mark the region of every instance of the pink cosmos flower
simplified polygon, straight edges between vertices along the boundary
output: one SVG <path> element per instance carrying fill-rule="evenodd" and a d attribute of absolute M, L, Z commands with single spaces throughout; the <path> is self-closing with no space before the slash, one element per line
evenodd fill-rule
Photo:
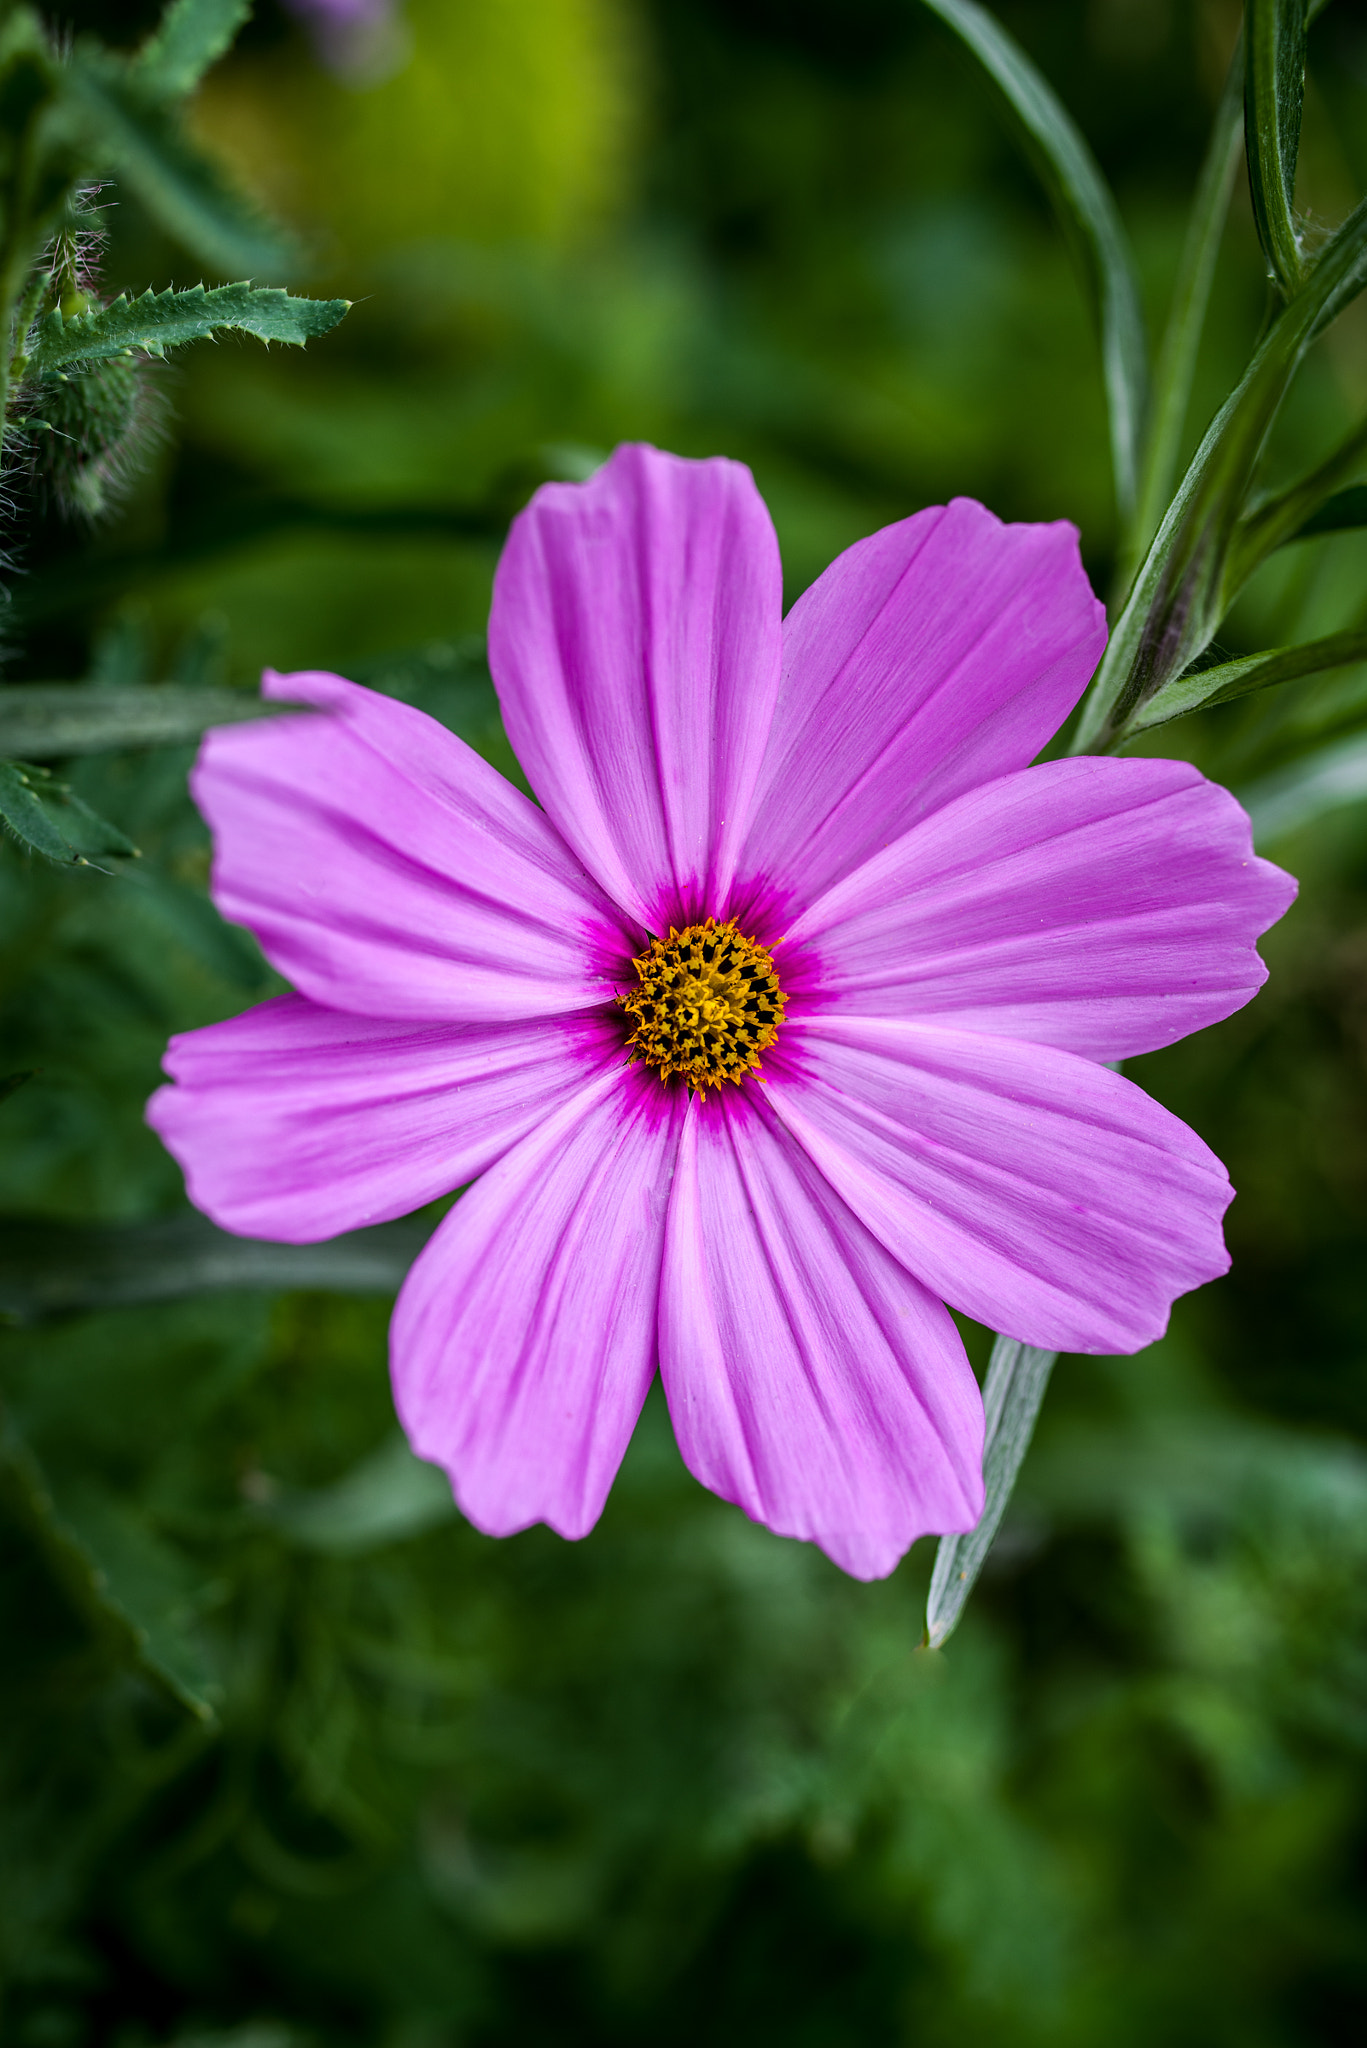
<path fill-rule="evenodd" d="M 587 484 L 545 486 L 515 523 L 496 576 L 489 653 L 508 732 L 541 803 L 529 802 L 466 745 L 419 712 L 327 674 L 266 675 L 265 691 L 327 712 L 209 734 L 192 785 L 216 837 L 214 896 L 300 991 L 173 1041 L 149 1118 L 185 1169 L 192 1200 L 232 1231 L 302 1243 L 394 1216 L 473 1181 L 410 1271 L 391 1325 L 395 1401 L 416 1452 L 446 1468 L 467 1517 L 500 1535 L 542 1521 L 575 1538 L 594 1526 L 658 1366 L 684 1460 L 704 1484 L 782 1534 L 814 1540 L 855 1576 L 884 1575 L 919 1534 L 970 1529 L 981 1512 L 982 1404 L 947 1304 L 1011 1336 L 1049 1349 L 1133 1351 L 1162 1333 L 1173 1298 L 1223 1271 L 1227 1174 L 1197 1136 L 1108 1066 L 1227 1016 L 1265 979 L 1253 942 L 1292 900 L 1292 880 L 1253 855 L 1246 815 L 1182 762 L 1081 758 L 1029 765 L 1081 694 L 1106 633 L 1068 524 L 1007 526 L 967 499 L 922 512 L 849 548 L 782 619 L 777 538 L 747 469 L 624 446 Z"/>

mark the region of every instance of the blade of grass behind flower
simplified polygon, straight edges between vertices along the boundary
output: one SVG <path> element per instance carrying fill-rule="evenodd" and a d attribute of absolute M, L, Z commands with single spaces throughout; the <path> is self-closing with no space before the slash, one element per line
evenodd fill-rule
<path fill-rule="evenodd" d="M 1082 263 L 1100 333 L 1116 496 L 1122 519 L 1129 518 L 1136 499 L 1139 443 L 1147 402 L 1147 346 L 1132 258 L 1115 200 L 1082 133 L 1045 78 L 991 14 L 972 0 L 924 0 L 924 4 L 960 37 L 995 82 L 1014 113 L 1061 222 Z"/>

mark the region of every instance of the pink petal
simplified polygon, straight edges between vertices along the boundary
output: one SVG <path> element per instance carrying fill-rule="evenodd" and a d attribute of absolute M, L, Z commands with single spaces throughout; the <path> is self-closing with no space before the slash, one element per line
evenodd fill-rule
<path fill-rule="evenodd" d="M 254 931 L 275 966 L 315 1002 L 369 1016 L 450 1022 L 503 1021 L 602 1004 L 620 982 L 626 959 L 639 946 L 541 812 L 459 739 L 422 713 L 332 676 L 266 674 L 266 694 L 314 703 L 334 714 L 215 729 L 207 735 L 191 782 L 194 794 L 215 835 L 213 893 L 222 914 Z"/>
<path fill-rule="evenodd" d="M 974 785 L 1027 765 L 1061 723 L 1085 687 L 1106 642 L 1104 611 L 1090 591 L 1071 524 L 1005 525 L 972 500 L 958 499 L 886 528 L 845 551 L 795 604 L 785 624 L 782 685 L 741 869 L 784 901 L 803 905 L 919 820 Z"/>
<path fill-rule="evenodd" d="M 1133 1352 L 1163 1334 L 1173 1299 L 1228 1270 L 1220 1220 L 1233 1194 L 1223 1167 L 1194 1133 L 1130 1082 L 1088 1059 L 1014 1040 L 905 1022 L 878 1022 L 842 1017 L 806 1018 L 786 1028 L 782 1046 L 766 1057 L 772 1106 L 832 1184 L 891 1253 L 954 1307 L 1013 1338 L 1048 1349 Z"/>
<path fill-rule="evenodd" d="M 642 446 L 625 446 L 585 485 L 545 485 L 515 522 L 497 571 L 490 625 L 490 658 L 510 739 L 533 788 L 570 846 L 609 894 L 652 930 L 715 908 L 726 894 L 750 809 L 778 685 L 781 638 L 781 573 L 774 529 L 747 468 L 721 458 L 691 462 Z"/>
<path fill-rule="evenodd" d="M 810 994 L 815 1007 L 871 1016 L 919 1018 L 1035 1040 L 1109 1062 L 1167 1045 L 1230 1014 L 1249 1000 L 1267 976 L 1254 942 L 1288 907 L 1297 886 L 1283 871 L 1254 856 L 1248 818 L 1235 799 L 1183 762 L 1079 758 L 1038 766 L 969 792 L 869 860 L 801 915 L 788 936 L 793 946 L 809 943 L 820 964 Z"/>
<path fill-rule="evenodd" d="M 617 1069 L 559 1108 L 462 1198 L 408 1274 L 391 1325 L 392 1368 L 397 1409 L 416 1453 L 447 1470 L 463 1513 L 485 1532 L 502 1536 L 543 1520 L 565 1537 L 584 1536 L 600 1514 L 655 1370 L 657 1305 L 665 1210 L 678 1139 L 681 1092 L 667 1093 L 638 1069 Z"/>
<path fill-rule="evenodd" d="M 232 1020 L 173 1038 L 164 1064 L 177 1085 L 159 1090 L 148 1105 L 148 1119 L 184 1170 L 191 1200 L 223 1227 L 250 1236 L 303 1243 L 406 1213 L 482 1173 L 605 1065 L 621 1063 L 621 1031 L 597 1018 L 583 1015 L 502 1025 L 412 1025 L 323 1009 L 298 996 L 274 999 Z"/>
<path fill-rule="evenodd" d="M 872 1237 L 773 1118 L 758 1087 L 690 1106 L 670 1211 L 661 1312 L 661 1371 L 684 1461 L 703 1483 L 782 1535 L 814 1540 L 845 1570 L 862 1579 L 886 1575 L 918 1535 L 973 1528 L 981 1511 L 982 1407 L 955 1325 L 942 1305 Z"/>

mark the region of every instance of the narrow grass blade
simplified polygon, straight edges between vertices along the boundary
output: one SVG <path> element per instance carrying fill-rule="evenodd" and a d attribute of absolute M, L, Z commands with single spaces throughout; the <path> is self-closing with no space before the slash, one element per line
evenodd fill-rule
<path fill-rule="evenodd" d="M 1147 348 L 1133 263 L 1115 200 L 1083 135 L 1042 74 L 989 12 L 973 0 L 924 0 L 924 4 L 961 38 L 998 86 L 1015 116 L 1063 226 L 1082 262 L 1099 328 L 1117 502 L 1123 519 L 1129 519 L 1136 499 L 1139 445 L 1147 401 Z"/>
<path fill-rule="evenodd" d="M 971 1532 L 941 1538 L 928 1597 L 925 1642 L 931 1649 L 941 1647 L 956 1626 L 995 1537 L 1028 1445 L 1057 1354 L 997 1337 L 984 1390 L 986 1431 L 984 1461 L 985 1503 L 981 1519 Z"/>
<path fill-rule="evenodd" d="M 1199 709 L 1225 703 L 1262 689 L 1367 661 L 1367 631 L 1347 631 L 1297 646 L 1284 647 L 1213 666 L 1170 682 L 1144 705 L 1121 734 L 1123 740 Z"/>

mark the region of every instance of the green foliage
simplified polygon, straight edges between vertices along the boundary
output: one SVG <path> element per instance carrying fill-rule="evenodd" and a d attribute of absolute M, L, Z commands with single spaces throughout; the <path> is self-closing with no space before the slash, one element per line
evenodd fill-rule
<path fill-rule="evenodd" d="M 1139 465 L 1156 517 L 1116 528 L 1095 350 L 1059 233 L 997 134 L 993 106 L 924 9 L 863 0 L 851 11 L 700 0 L 544 0 L 567 44 L 644 37 L 651 113 L 615 155 L 624 189 L 583 245 L 556 229 L 470 245 L 440 240 L 442 208 L 496 224 L 480 154 L 554 128 L 583 79 L 511 77 L 494 9 L 461 9 L 460 121 L 413 4 L 416 73 L 403 90 L 309 89 L 308 50 L 264 21 L 202 133 L 238 131 L 266 190 L 283 107 L 296 160 L 340 163 L 340 105 L 368 139 L 336 189 L 371 195 L 354 243 L 346 198 L 325 223 L 354 313 L 316 356 L 227 345 L 181 358 L 172 446 L 102 537 L 34 515 L 7 625 L 18 682 L 0 685 L 0 754 L 39 761 L 143 850 L 101 874 L 0 845 L 0 2032 L 20 2048 L 490 2048 L 507 2043 L 965 2044 L 965 2048 L 1325 2048 L 1360 2031 L 1365 1816 L 1367 1117 L 1367 665 L 1320 666 L 1361 646 L 1367 545 L 1353 513 L 1358 409 L 1350 356 L 1308 343 L 1240 485 L 1228 550 L 1258 560 L 1202 657 L 1167 679 L 1185 714 L 1138 744 L 1183 752 L 1249 800 L 1262 844 L 1302 876 L 1301 903 L 1269 942 L 1270 987 L 1228 1024 L 1132 1070 L 1231 1165 L 1231 1276 L 1178 1308 L 1172 1338 L 1137 1360 L 1060 1359 L 1022 1472 L 974 1592 L 943 1652 L 920 1653 L 929 1545 L 882 1586 L 859 1586 L 694 1487 L 653 1395 L 602 1524 L 585 1543 L 478 1537 L 396 1436 L 384 1355 L 389 1303 L 432 1215 L 312 1248 L 229 1240 L 186 1209 L 179 1175 L 142 1121 L 167 1038 L 279 990 L 250 937 L 218 920 L 208 896 L 209 843 L 184 788 L 197 734 L 224 716 L 256 714 L 259 665 L 332 666 L 421 705 L 515 774 L 479 642 L 500 534 L 541 478 L 583 475 L 623 437 L 750 460 L 778 522 L 791 598 L 850 540 L 960 489 L 1013 519 L 1077 518 L 1096 582 L 1143 555 L 1202 426 L 1242 376 L 1266 309 L 1265 260 L 1241 200 L 1225 210 L 1238 128 L 1191 10 L 1001 6 L 1019 58 L 1119 192 L 1146 303 L 1169 320 Z M 1348 203 L 1324 166 L 1363 149 L 1350 10 L 1330 10 L 1311 38 L 1302 187 L 1309 216 L 1332 223 Z M 58 195 L 41 259 L 16 284 L 15 335 L 98 319 L 89 216 Z M 165 216 L 122 188 L 103 269 L 135 317 Z M 30 141 L 65 88 L 46 42 L 27 44 Z M 10 457 L 42 461 L 33 380 L 12 407 Z M 960 1611 L 951 1545 L 937 1562 L 932 1618 Z M 1002 1402 L 996 1445 L 1011 1465 L 1030 1416 Z M 172 15 L 206 49 L 229 8 Z M 590 101 L 611 124 L 617 42 Z M 60 825 L 55 785 L 29 769 L 27 793 Z"/>
<path fill-rule="evenodd" d="M 173 238 L 214 269 L 229 272 L 288 271 L 299 265 L 299 254 L 289 239 L 240 197 L 203 154 L 187 141 L 176 118 L 136 74 L 101 50 L 79 44 L 65 72 L 72 117 L 95 146 L 89 167 L 108 166 Z"/>
<path fill-rule="evenodd" d="M 1133 736 L 1201 708 L 1212 708 L 1259 690 L 1367 661 L 1367 632 L 1354 630 L 1298 646 L 1273 650 L 1214 665 L 1170 682 L 1157 692 L 1130 721 L 1129 734 Z"/>
<path fill-rule="evenodd" d="M 1326 243 L 1311 272 L 1261 343 L 1241 383 L 1216 416 L 1174 498 L 1112 634 L 1074 741 L 1078 751 L 1095 751 L 1124 731 L 1129 716 L 1206 649 L 1233 599 L 1266 550 L 1266 536 L 1240 526 L 1260 457 L 1293 379 L 1313 342 L 1367 284 L 1367 204 L 1364 200 Z"/>
<path fill-rule="evenodd" d="M 236 190 L 186 132 L 180 103 L 228 46 L 250 10 L 234 0 L 172 0 L 160 27 L 134 58 L 121 57 L 90 38 L 55 41 L 28 8 L 11 8 L 0 34 L 0 470 L 15 443 L 30 455 L 40 494 L 68 516 L 99 520 L 115 509 L 155 438 L 158 408 L 142 366 L 172 348 L 231 329 L 298 344 L 329 331 L 347 309 L 346 301 L 311 302 L 245 284 L 123 295 L 107 306 L 98 296 L 98 229 L 90 195 L 111 174 L 163 230 L 210 267 L 229 272 L 288 271 L 300 262 L 294 242 Z"/>
<path fill-rule="evenodd" d="M 187 140 L 179 120 L 137 72 L 94 47 L 78 45 L 64 72 L 64 86 L 72 120 L 90 140 L 89 171 L 107 166 L 175 240 L 215 271 L 229 274 L 288 273 L 298 267 L 301 255 L 289 236 L 269 222 L 228 183 L 211 161 Z"/>

